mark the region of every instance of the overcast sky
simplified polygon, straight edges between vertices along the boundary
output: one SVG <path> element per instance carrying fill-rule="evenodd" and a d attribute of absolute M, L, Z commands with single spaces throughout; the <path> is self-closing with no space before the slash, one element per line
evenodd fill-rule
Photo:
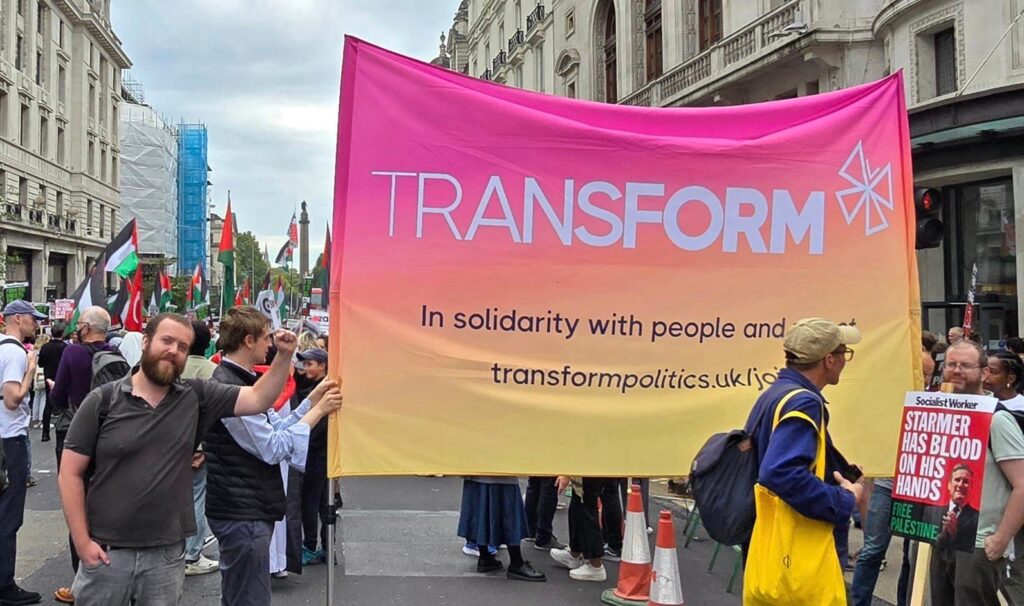
<path fill-rule="evenodd" d="M 339 86 L 343 36 L 348 34 L 425 61 L 437 56 L 440 33 L 449 29 L 459 0 L 148 0 L 115 0 L 112 4 L 112 24 L 134 66 L 130 74 L 143 85 L 147 102 L 170 119 L 205 123 L 208 128 L 213 210 L 223 216 L 229 188 L 240 231 L 251 231 L 270 248 L 272 258 L 285 239 L 288 220 L 303 199 L 308 202 L 311 226 L 310 264 L 323 247 L 325 223 L 331 221 Z"/>

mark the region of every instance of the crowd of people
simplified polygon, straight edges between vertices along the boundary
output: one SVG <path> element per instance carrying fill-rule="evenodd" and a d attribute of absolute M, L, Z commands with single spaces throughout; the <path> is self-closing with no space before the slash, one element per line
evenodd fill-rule
<path fill-rule="evenodd" d="M 68 528 L 73 582 L 54 591 L 56 601 L 83 605 L 178 604 L 186 577 L 220 571 L 223 605 L 270 605 L 271 580 L 329 560 L 326 417 L 343 405 L 340 388 L 327 375 L 326 337 L 272 330 L 266 317 L 253 308 L 231 308 L 216 327 L 171 313 L 152 317 L 141 334 L 111 331 L 109 314 L 101 306 L 84 309 L 70 333 L 59 323 L 40 331 L 43 315 L 27 302 L 15 301 L 3 308 L 3 334 L 0 338 L 0 376 L 4 405 L 0 412 L 0 433 L 7 486 L 0 495 L 0 606 L 39 603 L 42 595 L 19 587 L 14 578 L 18 532 L 23 522 L 27 490 L 34 485 L 28 429 L 34 418 L 41 424 L 41 440 L 54 442 L 60 492 Z M 865 481 L 831 441 L 825 387 L 838 384 L 861 336 L 857 328 L 814 317 L 790 326 L 783 344 L 785 367 L 754 403 L 745 429 L 754 443 L 759 484 L 805 519 L 834 526 L 835 562 L 825 561 L 829 569 L 853 569 L 850 600 L 856 606 L 869 605 L 891 540 L 892 479 Z M 953 469 L 949 479 L 950 507 L 942 514 L 940 542 L 931 557 L 929 583 L 933 605 L 996 603 L 1024 604 L 1024 499 L 1024 432 L 1015 413 L 1024 411 L 1024 341 L 1008 339 L 1004 350 L 989 352 L 960 328 L 952 328 L 944 340 L 925 331 L 921 346 L 922 386 L 949 384 L 955 393 L 995 396 L 1001 404 L 992 417 L 979 510 L 965 504 L 974 473 L 968 468 Z M 606 581 L 604 561 L 620 559 L 626 478 L 529 477 L 525 496 L 516 477 L 465 477 L 458 532 L 479 573 L 503 570 L 496 553 L 508 549 L 507 578 L 526 581 L 547 580 L 522 553 L 526 545 L 546 553 L 576 581 Z M 897 603 L 906 605 L 910 573 L 917 550 L 905 540 Z M 567 545 L 554 536 L 552 522 L 562 493 L 569 494 Z M 767 562 L 745 556 L 758 550 L 756 523 L 753 542 L 743 546 L 749 579 Z M 857 555 L 848 553 L 851 518 L 864 530 L 864 546 Z M 978 529 L 970 544 L 954 541 L 958 526 Z M 216 541 L 218 561 L 203 553 Z"/>
<path fill-rule="evenodd" d="M 83 310 L 69 335 L 60 323 L 39 329 L 46 317 L 25 301 L 14 301 L 3 308 L 3 333 L 0 337 L 0 376 L 4 405 L 0 411 L 0 433 L 7 484 L 0 495 L 0 606 L 34 604 L 42 600 L 40 593 L 22 588 L 14 581 L 18 532 L 23 523 L 27 490 L 34 485 L 28 429 L 34 418 L 41 426 L 41 441 L 54 441 L 59 486 L 69 537 L 73 582 L 54 591 L 56 601 L 81 605 L 178 604 L 186 577 L 220 571 L 223 605 L 271 605 L 271 577 L 282 577 L 327 560 L 327 416 L 341 407 L 342 395 L 335 381 L 327 379 L 326 337 L 271 330 L 269 319 L 253 308 L 231 308 L 216 326 L 166 313 L 150 319 L 142 334 L 111 331 L 109 312 L 98 306 Z M 219 561 L 203 554 L 216 541 Z"/>
<path fill-rule="evenodd" d="M 787 363 L 775 383 L 759 397 L 746 426 L 757 448 L 758 484 L 770 490 L 804 519 L 807 530 L 823 521 L 834 526 L 836 560 L 824 559 L 817 571 L 821 578 L 838 576 L 842 593 L 841 568 L 854 571 L 848 601 L 855 606 L 869 606 L 891 541 L 892 478 L 877 478 L 869 482 L 860 477 L 859 468 L 847 462 L 828 434 L 829 413 L 823 389 L 838 383 L 860 337 L 858 329 L 821 319 L 799 321 L 787 334 L 783 347 Z M 939 531 L 929 564 L 928 588 L 933 606 L 999 604 L 1001 596 L 1010 606 L 1024 604 L 1024 431 L 1015 413 L 1024 411 L 1024 342 L 1015 337 L 1005 340 L 1005 349 L 988 352 L 970 332 L 956 326 L 948 331 L 946 340 L 924 331 L 921 344 L 922 386 L 933 390 L 946 383 L 956 394 L 993 395 L 1000 403 L 992 417 L 979 512 L 966 504 L 973 472 L 966 466 L 953 467 L 947 484 L 951 502 L 936 525 Z M 905 539 L 897 591 L 897 605 L 909 604 L 911 572 L 917 557 L 917 543 Z M 864 545 L 855 557 L 848 553 L 848 535 L 852 518 L 864 531 Z M 815 465 L 820 430 L 825 430 L 827 453 L 823 477 L 817 476 Z M 752 557 L 746 563 L 747 579 L 759 578 L 760 569 L 777 564 Z M 809 603 L 846 603 L 844 595 L 831 602 L 820 595 L 804 597 Z M 757 547 L 744 544 L 744 555 Z M 749 603 L 774 603 L 759 598 Z M 774 423 L 760 422 L 773 417 Z"/>

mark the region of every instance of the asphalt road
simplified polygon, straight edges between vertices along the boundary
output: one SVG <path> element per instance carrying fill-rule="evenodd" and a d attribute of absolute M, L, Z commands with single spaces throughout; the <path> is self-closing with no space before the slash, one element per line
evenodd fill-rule
<path fill-rule="evenodd" d="M 608 581 L 604 583 L 570 581 L 567 571 L 556 567 L 549 556 L 524 542 L 524 556 L 549 577 L 545 584 L 507 580 L 502 572 L 489 575 L 475 573 L 475 558 L 464 555 L 456 532 L 462 482 L 461 478 L 402 477 L 394 478 L 352 478 L 342 480 L 344 508 L 340 514 L 335 604 L 348 606 L 379 605 L 464 605 L 486 603 L 492 606 L 535 604 L 599 605 L 602 590 L 615 586 L 619 566 L 607 561 Z M 52 443 L 39 443 L 39 430 L 32 430 L 34 470 L 39 485 L 29 489 L 24 526 L 19 534 L 18 581 L 25 588 L 41 592 L 45 603 L 52 603 L 52 592 L 73 579 L 67 547 L 67 535 L 56 484 Z M 683 594 L 687 603 L 705 606 L 739 606 L 742 581 L 737 579 L 735 593 L 725 592 L 737 556 L 730 548 L 722 548 L 712 571 L 708 571 L 714 545 L 710 540 L 696 541 L 685 549 L 680 501 L 667 496 L 663 486 L 652 484 L 652 511 L 668 508 L 676 513 L 675 524 Z M 306 567 L 303 574 L 273 581 L 275 605 L 326 604 L 326 565 Z M 214 606 L 219 603 L 220 581 L 218 573 L 185 579 L 184 606 Z M 898 566 L 890 566 L 881 576 L 878 594 L 890 598 Z M 556 512 L 555 535 L 567 541 L 566 511 Z M 898 562 L 898 542 L 894 540 L 888 561 Z M 851 550 L 859 548 L 859 532 L 853 532 Z M 207 550 L 207 555 L 216 559 L 216 545 Z M 498 555 L 507 565 L 507 553 Z M 648 538 L 653 551 L 654 535 Z"/>

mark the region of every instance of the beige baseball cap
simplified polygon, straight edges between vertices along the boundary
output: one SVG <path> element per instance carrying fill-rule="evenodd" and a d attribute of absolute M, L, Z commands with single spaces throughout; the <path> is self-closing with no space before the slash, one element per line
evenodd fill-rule
<path fill-rule="evenodd" d="M 809 364 L 817 362 L 823 359 L 841 345 L 850 345 L 859 343 L 861 339 L 861 331 L 854 325 L 841 325 L 825 318 L 806 318 L 798 321 L 792 326 L 784 341 L 783 347 L 788 359 L 800 364 Z"/>

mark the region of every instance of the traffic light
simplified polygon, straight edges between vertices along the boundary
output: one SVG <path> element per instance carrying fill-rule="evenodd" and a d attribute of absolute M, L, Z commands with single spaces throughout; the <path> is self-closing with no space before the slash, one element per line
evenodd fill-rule
<path fill-rule="evenodd" d="M 914 192 L 916 221 L 916 249 L 924 249 L 937 247 L 941 244 L 944 236 L 944 225 L 940 218 L 942 206 L 942 200 L 940 191 L 933 188 L 915 187 Z"/>

